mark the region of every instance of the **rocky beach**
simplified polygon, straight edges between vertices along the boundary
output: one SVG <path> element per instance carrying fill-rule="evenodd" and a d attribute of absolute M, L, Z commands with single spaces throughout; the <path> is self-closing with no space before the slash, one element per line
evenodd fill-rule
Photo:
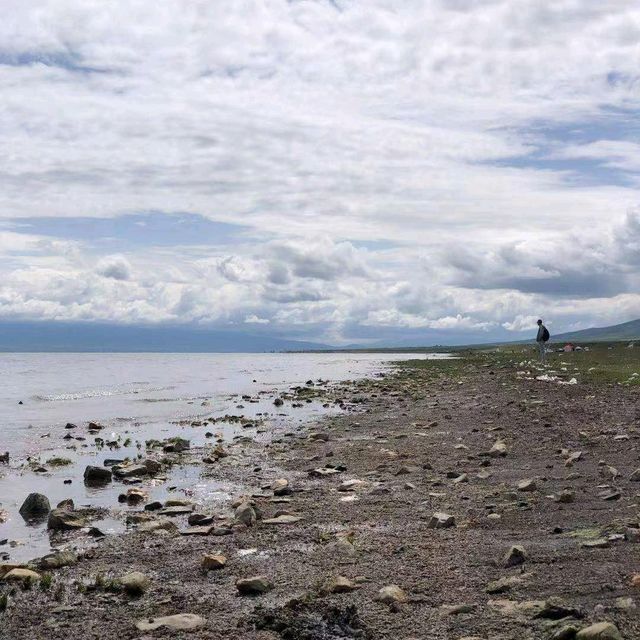
<path fill-rule="evenodd" d="M 559 356 L 544 373 L 528 360 L 530 352 L 461 352 L 459 359 L 407 361 L 387 375 L 346 383 L 319 385 L 314 381 L 271 399 L 282 413 L 311 400 L 344 408 L 315 422 L 287 427 L 286 421 L 264 437 L 241 437 L 196 447 L 183 436 L 148 442 L 138 459 L 88 467 L 86 482 L 117 487 L 121 502 L 129 505 L 124 533 L 108 535 L 92 524 L 98 514 L 68 502 L 51 504 L 46 496 L 33 496 L 25 508 L 32 516 L 46 519 L 56 551 L 34 561 L 0 563 L 0 637 L 10 640 L 41 639 L 89 640 L 172 638 L 287 640 L 373 639 L 424 640 L 632 639 L 640 637 L 638 545 L 640 538 L 637 386 L 595 379 L 566 356 Z M 226 501 L 201 502 L 184 492 L 160 501 L 149 499 L 149 487 L 172 467 L 196 468 L 202 480 L 234 488 Z M 194 429 L 208 430 L 206 419 Z"/>

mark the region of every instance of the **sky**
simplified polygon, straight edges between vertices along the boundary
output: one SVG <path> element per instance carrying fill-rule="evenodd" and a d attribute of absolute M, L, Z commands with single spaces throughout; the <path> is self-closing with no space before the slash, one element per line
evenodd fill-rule
<path fill-rule="evenodd" d="M 640 10 L 637 0 L 165 0 L 3 0 L 0 27 L 0 321 L 45 321 L 211 327 L 342 345 L 375 342 L 466 341 L 519 338 L 542 317 L 553 332 L 612 324 L 640 317 Z"/>

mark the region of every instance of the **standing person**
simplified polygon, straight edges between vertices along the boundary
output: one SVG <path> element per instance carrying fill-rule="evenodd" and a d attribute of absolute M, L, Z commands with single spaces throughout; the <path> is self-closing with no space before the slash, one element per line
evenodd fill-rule
<path fill-rule="evenodd" d="M 538 319 L 537 323 L 538 329 L 536 340 L 538 344 L 540 355 L 540 359 L 541 363 L 546 364 L 546 344 L 550 337 L 549 331 L 547 329 L 543 324 L 542 320 Z"/>

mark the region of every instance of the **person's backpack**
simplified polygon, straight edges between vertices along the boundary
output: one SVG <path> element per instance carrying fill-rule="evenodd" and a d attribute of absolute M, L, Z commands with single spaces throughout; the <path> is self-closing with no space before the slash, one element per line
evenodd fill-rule
<path fill-rule="evenodd" d="M 543 342 L 547 342 L 550 338 L 550 336 L 549 332 L 545 326 L 543 330 L 542 340 Z"/>

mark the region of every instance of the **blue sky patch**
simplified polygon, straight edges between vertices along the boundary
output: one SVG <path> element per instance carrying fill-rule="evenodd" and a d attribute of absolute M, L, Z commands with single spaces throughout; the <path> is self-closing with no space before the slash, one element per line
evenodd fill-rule
<path fill-rule="evenodd" d="M 119 250 L 143 247 L 164 247 L 182 245 L 212 245 L 231 244 L 242 241 L 242 235 L 248 233 L 245 226 L 212 221 L 200 215 L 191 213 L 180 213 L 170 214 L 158 212 L 147 212 L 107 218 L 79 217 L 35 217 L 13 220 L 10 230 L 14 232 L 82 241 L 94 246 L 110 250 L 115 249 Z"/>

